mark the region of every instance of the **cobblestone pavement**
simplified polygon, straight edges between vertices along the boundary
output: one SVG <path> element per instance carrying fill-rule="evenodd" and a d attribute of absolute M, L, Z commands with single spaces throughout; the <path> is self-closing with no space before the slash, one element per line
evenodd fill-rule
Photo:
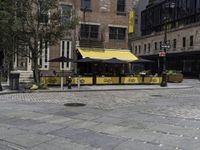
<path fill-rule="evenodd" d="M 0 150 L 176 150 L 200 150 L 200 82 L 197 80 L 186 80 L 180 85 L 192 85 L 194 88 L 184 89 L 148 90 L 116 91 L 89 92 L 45 93 L 27 93 L 4 95 L 0 95 Z M 77 102 L 87 104 L 83 107 L 67 107 L 62 105 L 69 102 Z"/>

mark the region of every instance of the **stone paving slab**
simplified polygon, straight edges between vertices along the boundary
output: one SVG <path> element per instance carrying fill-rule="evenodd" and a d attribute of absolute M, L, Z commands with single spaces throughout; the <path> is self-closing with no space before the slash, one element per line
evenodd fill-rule
<path fill-rule="evenodd" d="M 21 146 L 13 144 L 14 143 L 10 143 L 6 141 L 2 140 L 0 140 L 0 150 L 26 150 L 26 148 L 21 147 Z"/>
<path fill-rule="evenodd" d="M 26 132 L 28 133 L 24 134 L 16 135 L 12 137 L 6 137 L 5 140 L 9 142 L 17 144 L 27 148 L 28 149 L 29 149 L 34 146 L 36 146 L 45 142 L 47 142 L 53 140 L 54 138 L 53 136 L 43 135 L 35 134 Z"/>
<path fill-rule="evenodd" d="M 122 144 L 121 144 L 112 150 L 173 150 L 176 148 L 172 147 L 167 146 L 169 147 L 165 146 L 167 147 L 165 147 L 162 145 L 157 144 L 159 143 L 152 143 L 154 142 L 150 143 L 151 142 L 147 143 L 143 142 L 140 141 L 140 142 L 132 140 L 133 141 L 128 141 Z"/>
<path fill-rule="evenodd" d="M 4 127 L 0 127 L 0 139 L 4 139 L 18 135 L 25 134 L 26 132 L 26 131 L 19 129 L 18 129 L 11 127 L 6 127 L 4 124 Z"/>
<path fill-rule="evenodd" d="M 74 142 L 81 144 L 87 144 L 93 147 L 99 148 L 100 147 L 104 149 L 111 149 L 117 145 L 125 141 L 126 141 L 126 139 L 118 138 L 110 136 L 109 135 L 100 133 L 85 129 L 81 129 L 65 128 L 60 130 L 51 132 L 50 134 L 57 136 L 62 137 L 69 139 Z"/>
<path fill-rule="evenodd" d="M 101 149 L 94 148 L 90 146 L 86 145 L 83 145 L 71 142 L 72 141 L 62 138 L 58 138 L 54 140 L 52 140 L 52 141 L 41 144 L 35 147 L 30 149 L 31 150 L 99 150 Z"/>

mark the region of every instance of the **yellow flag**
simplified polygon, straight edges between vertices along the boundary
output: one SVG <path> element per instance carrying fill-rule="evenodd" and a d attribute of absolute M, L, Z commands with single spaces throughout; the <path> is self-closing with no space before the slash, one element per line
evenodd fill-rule
<path fill-rule="evenodd" d="M 135 12 L 133 8 L 129 13 L 129 33 L 134 33 L 134 24 Z"/>

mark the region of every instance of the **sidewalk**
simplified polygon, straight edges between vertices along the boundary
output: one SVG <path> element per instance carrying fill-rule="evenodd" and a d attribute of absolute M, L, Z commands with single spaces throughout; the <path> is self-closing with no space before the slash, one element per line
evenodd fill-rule
<path fill-rule="evenodd" d="M 99 91 L 115 91 L 132 90 L 158 90 L 175 89 L 180 89 L 191 88 L 194 86 L 189 82 L 190 83 L 186 82 L 187 83 L 168 83 L 168 86 L 166 87 L 160 87 L 160 85 L 101 85 L 85 86 L 81 86 L 78 90 L 78 87 L 77 86 L 73 86 L 72 89 L 67 89 L 66 85 L 64 88 L 64 90 L 61 90 L 59 86 L 51 86 L 44 90 L 25 90 L 24 87 L 20 87 L 20 89 L 18 90 L 10 90 L 8 85 L 5 83 L 2 84 L 3 90 L 4 91 L 0 91 L 0 95 L 3 94 L 21 93 L 28 93 L 37 92 L 41 93 L 50 92 L 82 92 Z"/>

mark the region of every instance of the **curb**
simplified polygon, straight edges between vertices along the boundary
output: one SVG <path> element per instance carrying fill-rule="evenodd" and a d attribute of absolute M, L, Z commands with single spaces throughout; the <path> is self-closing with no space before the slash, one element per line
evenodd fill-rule
<path fill-rule="evenodd" d="M 176 89 L 184 89 L 193 88 L 193 86 L 178 86 L 176 87 L 165 87 L 159 88 L 160 87 L 151 88 L 153 87 L 146 88 L 148 87 L 142 88 L 126 88 L 128 89 L 124 88 L 104 89 L 78 89 L 80 90 L 76 89 L 74 89 L 68 90 L 70 89 L 64 90 L 38 90 L 34 91 L 29 90 L 25 91 L 12 91 L 4 92 L 0 92 L 0 95 L 14 94 L 27 93 L 56 93 L 63 92 L 61 93 L 66 92 L 90 92 L 111 91 L 131 91 L 138 90 L 136 91 L 141 90 L 159 90 Z"/>

